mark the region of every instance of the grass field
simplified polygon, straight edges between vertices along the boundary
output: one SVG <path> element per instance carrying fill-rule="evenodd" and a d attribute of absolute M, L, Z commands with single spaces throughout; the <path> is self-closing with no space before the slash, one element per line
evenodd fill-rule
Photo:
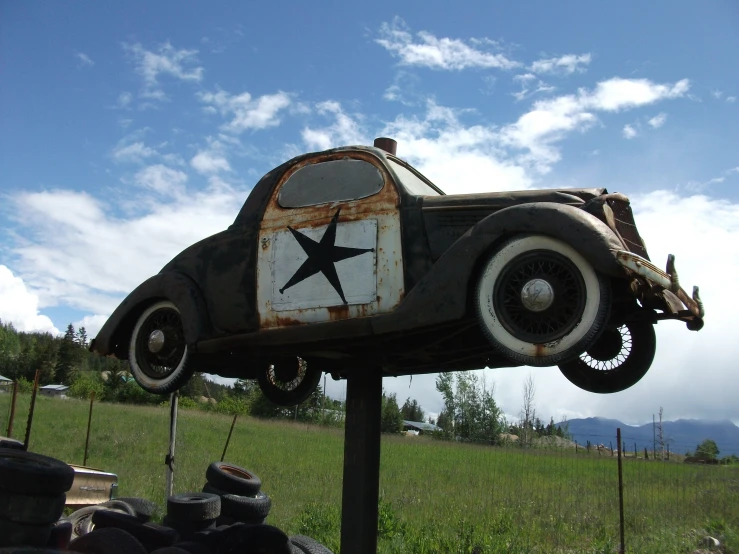
<path fill-rule="evenodd" d="M 436 442 L 423 437 L 383 437 L 381 466 L 380 553 L 560 552 L 613 552 L 618 544 L 618 480 L 616 457 L 560 451 L 526 451 Z M 338 552 L 343 454 L 343 430 L 325 429 L 287 422 L 262 421 L 245 417 L 238 420 L 226 459 L 255 471 L 274 503 L 269 522 L 290 533 L 302 532 L 314 536 Z M 739 469 L 728 466 L 703 467 L 683 464 L 626 460 L 624 464 L 624 500 L 627 551 L 643 553 L 692 552 L 705 534 L 723 537 L 730 551 L 739 549 Z M 143 496 L 164 504 L 165 456 L 168 443 L 168 409 L 130 406 L 101 403 L 95 404 L 88 465 L 116 473 L 119 478 L 119 496 Z M 207 465 L 220 457 L 232 418 L 194 410 L 181 410 L 177 430 L 175 492 L 201 490 Z M 38 398 L 29 449 L 73 463 L 82 464 L 89 403 L 79 401 Z M 22 439 L 25 429 L 29 397 L 20 395 L 13 436 Z M 10 395 L 0 395 L 0 434 L 5 432 Z"/>

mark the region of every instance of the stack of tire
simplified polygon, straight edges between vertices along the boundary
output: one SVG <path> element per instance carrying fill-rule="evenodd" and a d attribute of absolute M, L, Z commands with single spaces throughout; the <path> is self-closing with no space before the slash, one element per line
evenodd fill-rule
<path fill-rule="evenodd" d="M 59 534 L 71 533 L 71 525 L 60 518 L 63 512 L 66 500 L 66 493 L 71 488 L 74 478 L 74 470 L 64 462 L 53 458 L 13 448 L 0 448 L 0 547 L 27 546 L 41 547 L 54 545 Z"/>
<path fill-rule="evenodd" d="M 202 490 L 204 494 L 212 494 L 220 498 L 220 516 L 218 520 L 218 525 L 230 525 L 238 522 L 250 525 L 263 524 L 269 514 L 271 507 L 271 498 L 261 490 L 261 480 L 256 474 L 244 468 L 223 462 L 212 462 L 206 470 L 206 483 Z"/>

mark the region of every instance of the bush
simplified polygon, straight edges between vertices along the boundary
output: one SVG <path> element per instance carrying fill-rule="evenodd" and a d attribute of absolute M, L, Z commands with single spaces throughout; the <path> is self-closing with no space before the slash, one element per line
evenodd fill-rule
<path fill-rule="evenodd" d="M 102 401 L 104 392 L 104 385 L 99 373 L 90 371 L 75 373 L 74 378 L 69 390 L 69 395 L 76 398 L 89 399 L 93 391 L 97 399 Z"/>
<path fill-rule="evenodd" d="M 304 507 L 298 518 L 298 533 L 308 536 L 327 546 L 331 551 L 339 552 L 340 532 L 340 516 L 339 509 L 336 505 L 319 504 L 312 501 Z"/>

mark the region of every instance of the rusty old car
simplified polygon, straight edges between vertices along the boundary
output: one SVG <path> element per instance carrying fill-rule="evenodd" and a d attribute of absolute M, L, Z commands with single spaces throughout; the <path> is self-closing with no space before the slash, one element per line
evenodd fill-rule
<path fill-rule="evenodd" d="M 448 195 L 395 154 L 395 140 L 381 138 L 372 146 L 349 146 L 298 156 L 266 174 L 253 188 L 231 227 L 187 248 L 126 297 L 92 341 L 91 351 L 129 360 L 133 376 L 145 390 L 165 394 L 180 388 L 195 371 L 258 381 L 263 393 L 275 403 L 292 406 L 308 397 L 325 371 L 338 380 L 361 368 L 372 368 L 387 377 L 488 367 L 555 366 L 576 386 L 595 393 L 613 393 L 635 385 L 648 371 L 656 352 L 655 323 L 676 318 L 695 331 L 702 328 L 704 312 L 696 286 L 690 296 L 681 288 L 671 255 L 664 270 L 652 263 L 635 224 L 628 197 L 599 188 L 589 188 Z"/>

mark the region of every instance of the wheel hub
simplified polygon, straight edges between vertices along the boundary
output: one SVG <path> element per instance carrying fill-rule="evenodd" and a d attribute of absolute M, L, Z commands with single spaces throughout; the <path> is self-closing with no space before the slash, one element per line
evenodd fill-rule
<path fill-rule="evenodd" d="M 606 329 L 599 339 L 586 351 L 588 355 L 595 360 L 600 361 L 606 361 L 611 360 L 617 357 L 623 348 L 623 338 L 621 332 L 616 329 Z"/>
<path fill-rule="evenodd" d="M 524 307 L 530 311 L 535 312 L 540 312 L 544 311 L 550 307 L 554 300 L 554 291 L 552 287 L 546 280 L 536 278 L 529 281 L 522 287 L 521 294 L 521 301 Z"/>
<path fill-rule="evenodd" d="M 282 382 L 289 382 L 295 379 L 299 373 L 299 365 L 297 360 L 292 360 L 290 361 L 280 361 L 274 364 L 274 374 L 277 379 Z"/>
<path fill-rule="evenodd" d="M 164 347 L 165 343 L 165 335 L 163 331 L 156 329 L 150 333 L 148 340 L 148 348 L 150 352 L 156 354 L 162 351 Z"/>

